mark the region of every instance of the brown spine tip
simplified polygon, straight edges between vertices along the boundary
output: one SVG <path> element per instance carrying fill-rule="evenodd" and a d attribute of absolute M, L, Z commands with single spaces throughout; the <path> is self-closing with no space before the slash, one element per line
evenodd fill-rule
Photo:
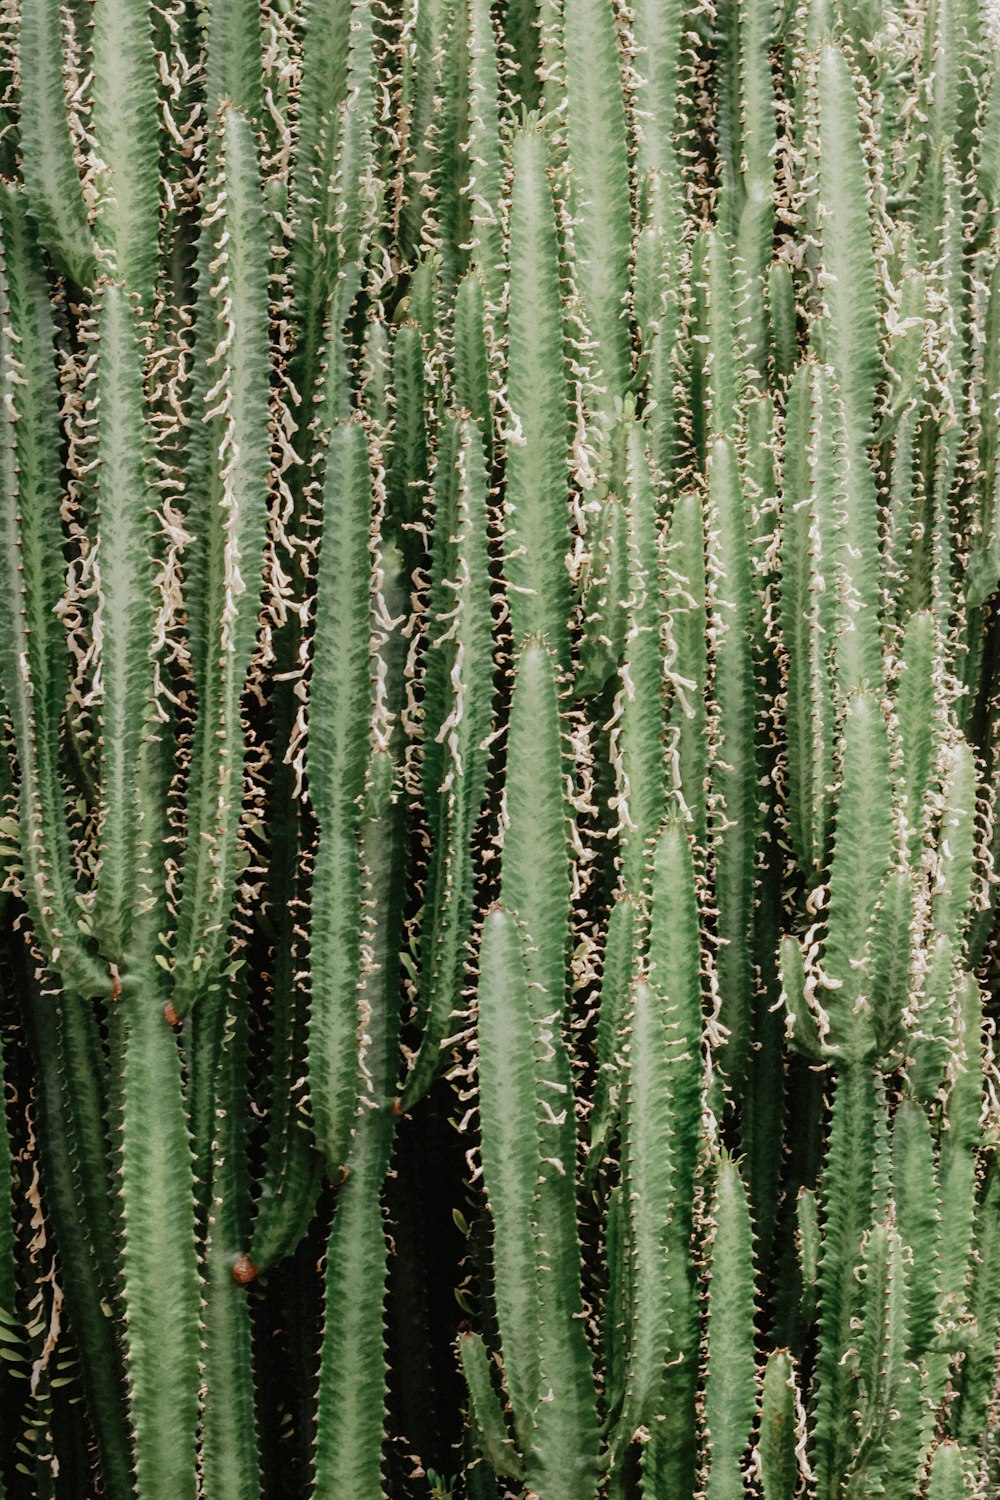
<path fill-rule="evenodd" d="M 350 1175 L 350 1170 L 347 1166 L 343 1166 L 339 1176 L 332 1184 L 335 1189 L 341 1188 L 347 1181 Z"/>
<path fill-rule="evenodd" d="M 232 1267 L 232 1278 L 237 1285 L 247 1285 L 256 1279 L 260 1272 L 260 1268 L 244 1253 L 239 1256 Z"/>
<path fill-rule="evenodd" d="M 116 964 L 109 964 L 109 973 L 112 984 L 112 988 L 110 998 L 112 1002 L 116 1001 L 120 998 L 122 991 L 122 982 Z"/>
<path fill-rule="evenodd" d="M 400 1118 L 404 1116 L 405 1112 L 402 1106 L 400 1098 L 397 1097 L 392 1100 L 391 1111 L 393 1115 Z"/>
<path fill-rule="evenodd" d="M 164 1018 L 170 1027 L 175 1027 L 180 1025 L 182 1019 L 175 1006 L 173 1001 L 168 1001 L 164 1007 L 163 1012 Z"/>

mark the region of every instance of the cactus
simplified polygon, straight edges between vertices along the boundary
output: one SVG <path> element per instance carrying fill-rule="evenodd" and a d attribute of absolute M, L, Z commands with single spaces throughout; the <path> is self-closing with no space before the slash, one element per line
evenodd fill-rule
<path fill-rule="evenodd" d="M 0 631 L 0 1056 L 0 1496 L 239 1500 L 262 1496 L 483 1500 L 975 1498 L 999 1486 L 997 990 L 1000 200 L 996 15 L 979 4 L 641 0 L 311 0 L 301 3 L 9 0 L 0 27 L 0 560 L 8 609 Z"/>

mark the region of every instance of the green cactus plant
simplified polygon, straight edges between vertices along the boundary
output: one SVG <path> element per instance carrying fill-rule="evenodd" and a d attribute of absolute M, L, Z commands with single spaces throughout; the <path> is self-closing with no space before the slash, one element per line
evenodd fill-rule
<path fill-rule="evenodd" d="M 0 559 L 8 611 L 0 627 L 0 1410 L 0 1496 L 45 1500 L 633 1499 L 980 1500 L 1000 1488 L 996 914 L 1000 411 L 1000 94 L 995 7 L 964 0 L 888 3 L 647 0 L 209 0 L 9 0 L 0 23 Z"/>

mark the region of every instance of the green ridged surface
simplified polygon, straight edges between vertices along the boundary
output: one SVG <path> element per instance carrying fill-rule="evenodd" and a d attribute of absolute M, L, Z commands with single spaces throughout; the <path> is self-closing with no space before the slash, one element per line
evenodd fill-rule
<path fill-rule="evenodd" d="M 240 728 L 240 705 L 254 646 L 266 526 L 270 354 L 267 345 L 266 234 L 255 142 L 247 119 L 231 106 L 221 110 L 216 143 L 218 158 L 205 271 L 215 280 L 209 293 L 214 325 L 202 353 L 205 409 L 202 418 L 212 448 L 193 522 L 201 554 L 199 568 L 189 579 L 188 608 L 201 614 L 201 656 L 195 663 L 199 705 L 192 746 L 186 809 L 187 832 L 174 965 L 174 1003 L 183 1014 L 211 987 L 224 950 L 237 855 L 238 793 L 244 748 Z"/>
<path fill-rule="evenodd" d="M 714 722 L 708 736 L 710 755 L 709 781 L 712 793 L 710 830 L 715 870 L 715 900 L 721 941 L 717 959 L 721 1022 L 727 1029 L 724 1067 L 735 1083 L 745 1073 L 749 1043 L 751 988 L 750 940 L 753 904 L 755 750 L 754 745 L 754 686 L 749 634 L 750 584 L 747 526 L 743 492 L 733 442 L 721 439 L 713 443 L 710 458 L 708 504 L 710 600 L 710 637 L 713 661 Z"/>
<path fill-rule="evenodd" d="M 708 1466 L 706 1493 L 712 1500 L 724 1500 L 742 1494 L 741 1462 L 748 1444 L 755 1403 L 754 1360 L 752 1350 L 754 1307 L 754 1274 L 751 1224 L 745 1190 L 736 1164 L 723 1158 L 717 1166 L 712 1214 L 715 1234 L 711 1252 L 706 1341 L 705 1420 L 708 1437 Z"/>
<path fill-rule="evenodd" d="M 444 607 L 432 623 L 431 650 L 440 654 L 435 685 L 440 688 L 440 708 L 428 728 L 438 750 L 433 761 L 437 783 L 428 789 L 437 801 L 437 814 L 428 873 L 428 894 L 431 906 L 421 983 L 426 1022 L 420 1048 L 404 1087 L 403 1102 L 408 1109 L 425 1091 L 440 1066 L 440 1050 L 453 1016 L 458 1013 L 466 969 L 473 903 L 473 844 L 484 798 L 487 765 L 485 742 L 490 727 L 493 648 L 489 610 L 488 561 L 486 543 L 486 485 L 481 434 L 473 422 L 461 421 L 455 436 L 454 471 L 437 482 L 454 485 L 453 509 L 443 507 L 439 573 L 433 580 Z"/>
<path fill-rule="evenodd" d="M 504 1379 L 520 1444 L 526 1450 L 531 1442 L 539 1379 L 536 1334 L 538 1287 L 535 1212 L 539 1158 L 539 1132 L 534 1052 L 535 1048 L 522 938 L 513 915 L 498 906 L 487 915 L 480 950 L 480 977 L 477 995 L 477 1021 L 479 1094 L 485 1129 L 483 1170 L 491 1216 L 494 1223 L 493 1268 L 498 1325 L 504 1353 Z"/>
<path fill-rule="evenodd" d="M 308 1036 L 309 1095 L 316 1137 L 330 1172 L 335 1174 L 346 1164 L 357 1099 L 361 944 L 362 871 L 359 842 L 362 794 L 368 757 L 371 688 L 369 656 L 372 557 L 371 552 L 372 492 L 367 439 L 359 423 L 335 428 L 327 454 L 324 514 L 326 545 L 320 556 L 317 583 L 317 631 L 311 692 L 308 762 L 310 797 L 319 827 L 311 886 L 310 1001 Z"/>
<path fill-rule="evenodd" d="M 150 230 L 160 206 L 159 143 L 156 132 L 157 88 L 157 57 L 154 48 L 152 16 L 146 4 L 131 4 L 116 0 L 101 0 L 93 8 L 94 104 L 94 131 L 96 154 L 104 165 L 96 180 L 100 201 L 94 236 L 115 277 L 137 298 L 147 317 L 151 315 L 159 248 L 157 238 Z"/>
<path fill-rule="evenodd" d="M 8 0 L 0 30 L 0 559 L 8 608 L 0 635 L 0 1011 L 6 1126 L 0 1170 L 0 1495 L 128 1500 L 381 1500 L 743 1500 L 949 1500 L 998 1493 L 997 979 L 1000 194 L 996 28 L 976 0 L 657 3 L 653 0 L 248 1 Z"/>
<path fill-rule="evenodd" d="M 565 563 L 570 543 L 568 505 L 569 395 L 563 378 L 563 323 L 559 252 L 544 136 L 531 125 L 515 136 L 512 149 L 513 182 L 509 213 L 509 247 L 507 389 L 510 428 L 506 440 L 507 575 L 515 646 L 532 633 L 545 637 L 563 666 L 568 664 L 567 620 L 570 595 Z"/>
<path fill-rule="evenodd" d="M 21 98 L 20 129 L 23 179 L 30 192 L 30 213 L 38 228 L 40 240 L 63 271 L 82 287 L 92 284 L 95 272 L 94 244 L 88 224 L 81 182 L 70 133 L 64 75 L 62 9 L 57 0 L 29 0 L 21 7 L 17 31 L 18 62 L 22 80 L 29 80 Z"/>
<path fill-rule="evenodd" d="M 122 1090 L 121 1171 L 123 1206 L 123 1292 L 127 1370 L 137 1483 L 142 1495 L 183 1500 L 196 1495 L 195 1468 L 198 1386 L 199 1289 L 193 1216 L 194 1190 L 191 1149 L 183 1105 L 181 1061 L 174 1037 L 161 1012 L 156 987 L 130 975 L 121 1000 L 126 1009 Z"/>
<path fill-rule="evenodd" d="M 797 1437 L 796 1387 L 794 1366 L 786 1349 L 776 1349 L 770 1354 L 764 1371 L 760 1408 L 761 1427 L 759 1445 L 762 1485 L 766 1500 L 791 1500 L 797 1490 L 799 1479 L 799 1463 L 796 1451 Z"/>
<path fill-rule="evenodd" d="M 112 283 L 104 289 L 99 316 L 98 375 L 98 442 L 102 458 L 97 488 L 100 591 L 96 620 L 100 635 L 100 669 L 103 692 L 99 718 L 102 798 L 100 849 L 93 918 L 99 946 L 110 961 L 120 963 L 129 941 L 137 866 L 137 813 L 135 779 L 145 715 L 134 709 L 152 702 L 151 611 L 153 499 L 144 425 L 143 365 L 137 334 L 135 309 L 121 287 Z"/>

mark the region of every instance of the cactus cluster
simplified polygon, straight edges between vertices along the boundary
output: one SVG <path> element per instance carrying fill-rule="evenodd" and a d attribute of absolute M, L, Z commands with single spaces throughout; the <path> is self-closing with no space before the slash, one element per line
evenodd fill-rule
<path fill-rule="evenodd" d="M 598 1500 L 988 1500 L 1000 1493 L 1000 1145 L 995 784 L 1000 734 L 1000 17 L 980 0 L 5 0 L 0 9 L 0 569 L 3 1143 L 0 1197 L 0 1496 L 107 1500 Z"/>

